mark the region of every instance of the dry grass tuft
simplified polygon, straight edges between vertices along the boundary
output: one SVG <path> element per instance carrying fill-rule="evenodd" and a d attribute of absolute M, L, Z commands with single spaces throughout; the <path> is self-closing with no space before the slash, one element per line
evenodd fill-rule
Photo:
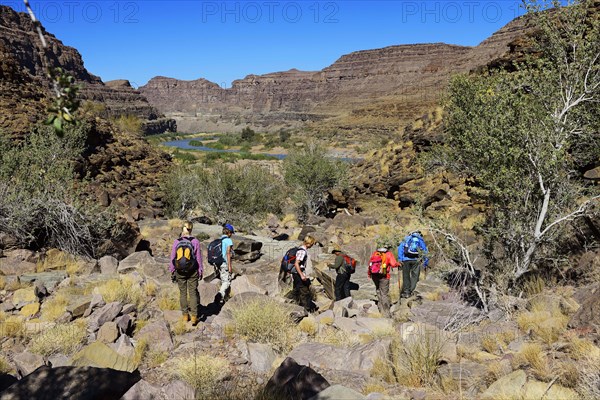
<path fill-rule="evenodd" d="M 188 328 L 188 324 L 183 321 L 184 320 L 180 320 L 175 324 L 174 324 L 172 328 L 172 332 L 176 335 L 181 335 L 186 333 L 190 331 L 190 328 Z"/>
<path fill-rule="evenodd" d="M 378 358 L 376 359 L 370 372 L 370 376 L 373 378 L 379 379 L 387 383 L 395 383 L 396 379 L 394 375 L 394 370 L 392 364 L 389 360 L 385 359 Z"/>
<path fill-rule="evenodd" d="M 529 365 L 533 373 L 539 380 L 546 381 L 552 378 L 554 374 L 546 356 L 541 346 L 536 343 L 525 343 L 520 351 L 513 360 L 514 365 Z"/>
<path fill-rule="evenodd" d="M 575 363 L 570 361 L 566 361 L 558 364 L 557 368 L 555 368 L 558 374 L 558 382 L 563 386 L 569 388 L 575 388 L 580 379 L 579 366 Z"/>
<path fill-rule="evenodd" d="M 570 343 L 571 351 L 571 357 L 576 360 L 583 360 L 590 359 L 600 361 L 600 349 L 591 341 L 587 339 L 582 339 L 576 337 L 572 338 Z"/>
<path fill-rule="evenodd" d="M 383 327 L 377 328 L 365 335 L 360 335 L 360 341 L 363 343 L 368 343 L 374 341 L 378 341 L 385 338 L 395 337 L 399 334 L 394 328 L 390 326 L 391 327 Z"/>
<path fill-rule="evenodd" d="M 536 302 L 532 304 L 531 311 L 525 312 L 521 314 L 517 317 L 517 321 L 519 328 L 525 332 L 532 331 L 540 340 L 549 345 L 555 343 L 559 338 L 562 333 L 566 331 L 567 325 L 569 318 L 562 313 L 558 305 L 547 304 L 540 302 Z"/>
<path fill-rule="evenodd" d="M 159 295 L 157 299 L 157 303 L 158 307 L 162 310 L 177 310 L 180 308 L 179 299 L 179 291 L 177 287 L 170 286 L 166 289 L 161 290 Z"/>
<path fill-rule="evenodd" d="M 438 367 L 442 351 L 443 345 L 442 339 L 434 335 L 425 335 L 412 335 L 403 343 L 399 340 L 393 341 L 391 348 L 391 356 L 397 382 L 410 387 L 419 387 L 433 385 L 435 378 L 435 373 Z"/>
<path fill-rule="evenodd" d="M 5 357 L 1 356 L 0 357 L 0 374 L 10 374 L 12 371 L 13 373 L 13 368 L 6 359 Z"/>
<path fill-rule="evenodd" d="M 64 293 L 58 292 L 52 297 L 46 301 L 42 304 L 41 313 L 41 320 L 46 321 L 55 321 L 59 317 L 65 313 L 68 302 L 68 298 Z"/>
<path fill-rule="evenodd" d="M 314 341 L 320 343 L 338 346 L 349 346 L 360 343 L 360 339 L 355 335 L 350 335 L 345 332 L 338 329 L 330 326 L 326 326 L 315 336 Z"/>
<path fill-rule="evenodd" d="M 207 355 L 192 355 L 184 358 L 178 358 L 173 361 L 173 368 L 171 368 L 175 376 L 191 385 L 200 393 L 207 398 L 212 398 L 209 396 L 214 396 L 218 397 L 219 382 L 228 374 L 229 366 L 225 359 L 214 357 Z"/>
<path fill-rule="evenodd" d="M 15 338 L 21 338 L 25 336 L 26 332 L 24 322 L 22 318 L 18 316 L 5 316 L 0 319 L 0 338 L 10 337 Z"/>
<path fill-rule="evenodd" d="M 142 362 L 148 350 L 149 346 L 147 341 L 148 340 L 144 338 L 139 340 L 138 340 L 134 348 L 134 354 L 133 361 L 135 365 L 139 366 Z"/>
<path fill-rule="evenodd" d="M 271 344 L 276 350 L 284 352 L 290 350 L 297 338 L 298 332 L 294 323 L 290 316 L 289 312 L 283 304 L 271 299 L 265 300 L 251 300 L 248 303 L 237 306 L 231 309 L 234 324 L 236 333 L 243 336 L 247 339 L 259 343 Z"/>
<path fill-rule="evenodd" d="M 4 276 L 2 275 L 0 275 L 0 290 L 4 290 L 4 289 L 6 286 L 6 280 Z"/>
<path fill-rule="evenodd" d="M 145 288 L 145 292 L 146 296 L 150 297 L 154 297 L 158 291 L 158 285 L 154 282 L 150 281 L 146 283 Z"/>
<path fill-rule="evenodd" d="M 128 275 L 124 275 L 116 279 L 112 279 L 106 282 L 97 288 L 106 303 L 118 301 L 125 304 L 130 303 L 135 304 L 139 309 L 145 300 L 145 296 L 141 284 Z"/>
<path fill-rule="evenodd" d="M 32 339 L 29 348 L 32 352 L 47 356 L 58 353 L 69 355 L 77 351 L 85 339 L 86 335 L 85 321 L 81 320 L 71 324 L 59 324 L 39 334 Z"/>
<path fill-rule="evenodd" d="M 307 318 L 302 319 L 298 325 L 298 329 L 302 332 L 306 333 L 310 336 L 314 336 L 317 334 L 318 330 L 318 325 L 315 320 L 315 319 L 311 317 L 307 317 Z"/>

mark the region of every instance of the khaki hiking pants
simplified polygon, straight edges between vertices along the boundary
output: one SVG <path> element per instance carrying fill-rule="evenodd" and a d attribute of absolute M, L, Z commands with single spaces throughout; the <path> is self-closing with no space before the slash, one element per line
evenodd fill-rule
<path fill-rule="evenodd" d="M 391 317 L 390 309 L 391 307 L 391 301 L 389 293 L 390 281 L 385 275 L 380 275 L 374 274 L 371 276 L 375 285 L 378 298 L 378 308 L 380 312 L 383 316 L 387 318 Z"/>
<path fill-rule="evenodd" d="M 198 311 L 200 302 L 200 298 L 198 290 L 198 286 L 199 274 L 196 268 L 193 273 L 183 274 L 177 271 L 176 272 L 176 279 L 180 294 L 180 307 L 183 314 L 190 313 L 191 316 L 198 317 Z M 188 295 L 189 297 L 189 303 L 188 300 Z"/>

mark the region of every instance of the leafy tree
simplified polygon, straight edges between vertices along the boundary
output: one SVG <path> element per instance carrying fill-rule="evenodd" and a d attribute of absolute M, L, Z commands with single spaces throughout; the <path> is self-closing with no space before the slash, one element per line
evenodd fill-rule
<path fill-rule="evenodd" d="M 245 127 L 241 132 L 241 137 L 242 141 L 248 142 L 252 142 L 255 136 L 255 131 L 253 130 L 249 127 Z"/>
<path fill-rule="evenodd" d="M 554 257 L 558 238 L 572 220 L 593 212 L 598 203 L 599 187 L 586 186 L 581 179 L 581 170 L 600 159 L 600 66 L 600 44 L 598 11 L 591 0 L 579 0 L 568 6 L 561 6 L 558 1 L 553 2 L 554 9 L 543 11 L 548 5 L 527 1 L 528 15 L 537 30 L 534 37 L 534 56 L 516 65 L 515 72 L 494 71 L 482 76 L 458 76 L 451 82 L 447 110 L 447 148 L 452 167 L 461 174 L 473 178 L 487 193 L 487 199 L 491 208 L 483 228 L 493 280 L 502 282 L 503 286 L 542 266 L 545 257 Z"/>
<path fill-rule="evenodd" d="M 300 208 L 300 215 L 311 213 L 318 215 L 326 212 L 327 198 L 327 191 L 337 186 L 343 185 L 347 178 L 347 166 L 343 161 L 333 159 L 327 156 L 325 147 L 316 142 L 308 142 L 304 148 L 292 150 L 285 159 L 283 165 L 285 181 L 295 196 Z"/>

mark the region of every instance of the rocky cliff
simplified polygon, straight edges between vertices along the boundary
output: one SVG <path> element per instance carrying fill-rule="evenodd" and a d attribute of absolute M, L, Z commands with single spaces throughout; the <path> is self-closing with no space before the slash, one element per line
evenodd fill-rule
<path fill-rule="evenodd" d="M 509 43 L 523 33 L 523 19 L 516 19 L 476 47 L 455 46 L 441 43 L 391 46 L 379 49 L 354 52 L 340 57 L 336 62 L 320 71 L 309 72 L 294 70 L 261 75 L 251 75 L 233 82 L 231 88 L 225 89 L 204 79 L 185 81 L 162 77 L 153 78 L 139 89 L 158 110 L 176 118 L 182 130 L 235 130 L 249 124 L 272 130 L 285 126 L 296 126 L 318 122 L 314 129 L 355 130 L 387 133 L 397 132 L 407 123 L 429 109 L 437 102 L 452 74 L 469 71 L 502 56 L 509 50 Z"/>
<path fill-rule="evenodd" d="M 117 205 L 131 220 L 161 214 L 162 205 L 159 184 L 162 175 L 170 164 L 168 155 L 153 148 L 140 136 L 118 131 L 101 116 L 86 115 L 82 112 L 80 117 L 87 120 L 90 125 L 87 142 L 88 150 L 75 169 L 79 177 L 88 181 L 87 194 L 104 206 Z M 0 6 L 0 134 L 18 141 L 26 137 L 33 125 L 45 119 L 50 92 L 40 51 L 39 39 L 33 32 L 32 24 L 27 15 L 15 12 L 8 7 Z M 148 104 L 145 98 L 125 81 L 116 81 L 105 84 L 85 69 L 80 54 L 74 49 L 64 45 L 52 35 L 44 32 L 51 49 L 48 55 L 51 66 L 61 66 L 69 71 L 83 87 L 81 94 L 83 99 L 104 104 L 103 117 L 132 114 L 144 119 L 147 130 L 158 133 L 168 128 L 175 129 L 174 121 L 162 118 L 159 112 Z"/>
<path fill-rule="evenodd" d="M 101 103 L 105 106 L 104 116 L 111 117 L 122 115 L 134 115 L 143 120 L 156 122 L 148 124 L 151 128 L 149 133 L 156 133 L 159 127 L 177 129 L 174 120 L 157 123 L 163 116 L 159 111 L 152 107 L 139 91 L 135 90 L 125 81 L 115 81 L 111 84 L 104 84 L 100 78 L 88 72 L 85 67 L 80 53 L 75 49 L 65 45 L 53 35 L 42 28 L 45 37 L 48 43 L 49 48 L 46 52 L 47 65 L 42 55 L 43 51 L 40 41 L 29 16 L 24 13 L 19 13 L 6 6 L 0 6 L 0 50 L 5 58 L 10 57 L 23 73 L 39 79 L 47 85 L 46 71 L 48 67 L 61 67 L 70 73 L 81 87 L 80 94 L 80 99 Z"/>

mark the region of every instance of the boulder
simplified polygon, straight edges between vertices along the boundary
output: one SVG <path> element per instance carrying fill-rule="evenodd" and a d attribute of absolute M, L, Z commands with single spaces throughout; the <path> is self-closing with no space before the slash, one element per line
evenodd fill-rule
<path fill-rule="evenodd" d="M 67 306 L 67 310 L 71 313 L 73 318 L 79 318 L 83 316 L 85 312 L 90 306 L 91 301 L 87 300 L 77 299 L 76 301 L 72 303 Z"/>
<path fill-rule="evenodd" d="M 263 246 L 262 242 L 250 239 L 244 239 L 238 243 L 234 250 L 236 255 L 241 255 L 254 252 L 260 252 Z"/>
<path fill-rule="evenodd" d="M 524 385 L 526 384 L 527 378 L 525 371 L 521 370 L 517 370 L 502 377 L 490 385 L 481 395 L 480 400 L 494 400 L 500 398 L 512 399 L 515 398 L 522 398 L 522 393 Z"/>
<path fill-rule="evenodd" d="M 135 336 L 136 340 L 145 339 L 152 345 L 152 349 L 158 351 L 170 352 L 174 347 L 174 345 L 169 328 L 164 320 L 157 320 L 143 327 Z"/>
<path fill-rule="evenodd" d="M 128 391 L 140 378 L 139 372 L 131 373 L 104 368 L 82 367 L 63 366 L 55 368 L 43 367 L 33 372 L 3 391 L 1 396 L 3 400 L 37 399 L 41 400 L 60 399 L 118 399 Z"/>
<path fill-rule="evenodd" d="M 251 369 L 259 373 L 266 373 L 270 371 L 273 363 L 278 355 L 273 351 L 273 349 L 270 345 L 257 343 L 249 343 L 247 344 L 249 360 Z"/>
<path fill-rule="evenodd" d="M 309 399 L 330 386 L 326 379 L 321 375 L 308 366 L 300 365 L 291 357 L 287 357 L 275 371 L 273 375 L 269 380 L 264 390 L 265 398 Z"/>
<path fill-rule="evenodd" d="M 578 393 L 571 389 L 562 386 L 556 383 L 549 387 L 549 384 L 545 382 L 541 382 L 531 379 L 525 384 L 523 396 L 524 399 L 557 399 L 572 400 L 581 398 Z"/>
<path fill-rule="evenodd" d="M 242 293 L 251 292 L 267 295 L 268 291 L 267 289 L 256 285 L 252 282 L 249 276 L 244 275 L 238 277 L 231 282 L 231 286 L 230 295 L 234 296 Z"/>
<path fill-rule="evenodd" d="M 88 322 L 88 329 L 90 332 L 94 332 L 98 330 L 103 325 L 107 322 L 112 321 L 118 316 L 122 309 L 122 303 L 118 302 L 111 302 L 93 312 L 90 316 Z"/>
<path fill-rule="evenodd" d="M 571 318 L 569 322 L 569 327 L 580 329 L 597 329 L 600 325 L 600 316 L 598 312 L 600 308 L 600 284 L 595 284 L 582 296 L 580 302 L 581 306 Z"/>
<path fill-rule="evenodd" d="M 18 375 L 22 377 L 26 376 L 38 368 L 44 365 L 44 358 L 40 355 L 31 353 L 26 351 L 13 355 L 13 362 Z"/>
<path fill-rule="evenodd" d="M 103 343 L 96 341 L 83 348 L 83 349 L 73 356 L 72 361 L 74 366 L 89 366 L 101 368 L 110 368 L 115 370 L 132 372 L 137 368 L 132 357 L 124 357 L 107 345 Z"/>
<path fill-rule="evenodd" d="M 115 343 L 109 344 L 110 347 L 120 355 L 126 358 L 130 359 L 134 357 L 135 353 L 135 348 L 132 343 L 130 339 L 127 335 L 121 335 Z"/>
<path fill-rule="evenodd" d="M 350 388 L 340 385 L 332 385 L 315 395 L 308 400 L 366 400 L 367 397 L 356 391 Z"/>
<path fill-rule="evenodd" d="M 46 288 L 49 293 L 52 293 L 58 284 L 59 284 L 68 277 L 67 273 L 64 271 L 44 271 L 44 272 L 28 274 L 24 274 L 19 277 L 20 283 L 27 283 L 34 282 L 42 285 Z"/>
<path fill-rule="evenodd" d="M 349 348 L 319 343 L 303 343 L 297 346 L 288 356 L 292 358 L 302 365 L 311 365 L 323 369 L 343 371 L 353 371 L 362 374 L 369 374 L 376 360 L 381 359 L 387 359 L 391 342 L 391 339 L 386 338 Z"/>
<path fill-rule="evenodd" d="M 39 301 L 34 291 L 33 287 L 28 288 L 19 289 L 14 292 L 11 300 L 17 309 L 21 308 L 27 304 L 33 303 Z"/>
<path fill-rule="evenodd" d="M 36 263 L 39 259 L 33 251 L 23 249 L 11 250 L 13 251 L 4 252 L 4 257 L 0 262 L 0 272 L 5 275 L 19 275 L 27 273 L 36 273 Z"/>
<path fill-rule="evenodd" d="M 117 273 L 118 265 L 119 264 L 117 259 L 111 256 L 105 256 L 101 258 L 98 262 L 100 269 L 101 274 L 106 275 L 113 275 Z"/>
<path fill-rule="evenodd" d="M 362 334 L 366 334 L 370 333 L 369 329 L 363 325 L 358 323 L 356 319 L 349 318 L 345 317 L 336 317 L 333 324 L 336 328 L 348 334 L 349 335 L 354 336 Z"/>
<path fill-rule="evenodd" d="M 153 385 L 142 379 L 130 388 L 119 400 L 157 400 L 161 398 L 161 389 Z"/>
<path fill-rule="evenodd" d="M 97 334 L 97 340 L 104 343 L 113 343 L 117 339 L 119 335 L 119 331 L 118 331 L 116 322 L 112 321 L 108 321 L 101 326 Z"/>
<path fill-rule="evenodd" d="M 118 273 L 127 273 L 136 270 L 143 271 L 146 265 L 153 264 L 155 263 L 155 261 L 148 251 L 139 251 L 132 254 L 119 262 L 117 270 Z"/>
<path fill-rule="evenodd" d="M 195 399 L 196 397 L 194 388 L 187 383 L 180 380 L 175 380 L 164 386 L 161 392 L 164 399 L 174 399 L 172 400 L 181 399 Z"/>

